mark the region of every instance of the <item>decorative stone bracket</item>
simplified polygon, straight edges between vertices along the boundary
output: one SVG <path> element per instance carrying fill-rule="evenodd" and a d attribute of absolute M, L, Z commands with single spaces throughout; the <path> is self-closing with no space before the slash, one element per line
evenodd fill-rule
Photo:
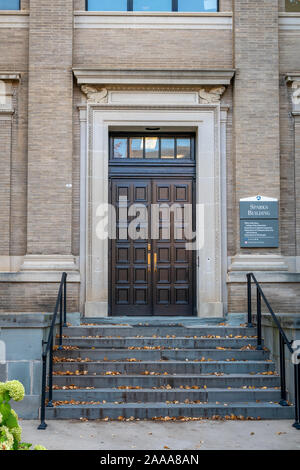
<path fill-rule="evenodd" d="M 204 87 L 199 90 L 199 103 L 202 104 L 215 104 L 220 102 L 222 96 L 226 89 L 224 85 L 219 87 Z"/>
<path fill-rule="evenodd" d="M 19 81 L 20 79 L 20 74 L 10 73 L 6 73 L 0 72 L 0 112 L 5 112 L 3 113 L 12 112 L 13 110 L 12 102 L 13 92 L 13 81 Z"/>
<path fill-rule="evenodd" d="M 291 86 L 292 92 L 292 99 L 293 111 L 295 112 L 299 112 L 300 110 L 300 73 L 291 73 L 286 76 L 286 83 Z"/>
<path fill-rule="evenodd" d="M 102 88 L 97 86 L 83 85 L 81 87 L 82 92 L 87 96 L 87 99 L 90 104 L 91 103 L 95 104 L 100 103 L 107 103 L 108 101 L 108 92 L 106 88 Z"/>

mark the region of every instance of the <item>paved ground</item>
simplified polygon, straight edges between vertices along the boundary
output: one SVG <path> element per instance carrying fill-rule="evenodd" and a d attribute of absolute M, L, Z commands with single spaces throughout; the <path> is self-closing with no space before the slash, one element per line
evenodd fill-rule
<path fill-rule="evenodd" d="M 125 450 L 163 450 L 164 446 L 176 450 L 209 450 L 222 449 L 235 450 L 250 449 L 277 450 L 281 449 L 294 450 L 300 450 L 300 432 L 293 428 L 291 421 L 255 421 L 249 422 L 227 421 L 210 421 L 181 422 L 155 422 L 147 421 L 125 422 L 101 422 L 91 421 L 87 422 L 69 421 L 48 421 L 48 428 L 43 431 L 37 430 L 38 421 L 24 421 L 20 423 L 23 429 L 22 441 L 43 445 L 50 450 L 112 450 L 116 449 Z"/>

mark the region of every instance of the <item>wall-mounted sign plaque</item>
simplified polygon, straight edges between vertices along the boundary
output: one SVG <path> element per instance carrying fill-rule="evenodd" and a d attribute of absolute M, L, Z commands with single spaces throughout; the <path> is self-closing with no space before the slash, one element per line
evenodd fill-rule
<path fill-rule="evenodd" d="M 261 196 L 256 196 L 254 197 L 246 198 L 240 200 L 240 244 L 242 248 L 265 247 L 279 247 L 279 234 L 278 211 L 278 200 Z"/>

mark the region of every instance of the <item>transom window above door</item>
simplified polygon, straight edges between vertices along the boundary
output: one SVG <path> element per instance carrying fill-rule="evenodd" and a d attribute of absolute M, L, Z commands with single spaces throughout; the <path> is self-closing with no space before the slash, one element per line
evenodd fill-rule
<path fill-rule="evenodd" d="M 217 12 L 219 0 L 86 0 L 86 9 L 89 11 L 130 11 L 153 12 L 167 12 L 171 11 L 178 12 Z"/>
<path fill-rule="evenodd" d="M 156 136 L 152 134 L 150 135 L 137 135 L 111 135 L 110 140 L 110 160 L 132 160 L 138 161 L 145 160 L 179 161 L 186 160 L 194 160 L 194 137 L 191 135 L 162 135 Z"/>

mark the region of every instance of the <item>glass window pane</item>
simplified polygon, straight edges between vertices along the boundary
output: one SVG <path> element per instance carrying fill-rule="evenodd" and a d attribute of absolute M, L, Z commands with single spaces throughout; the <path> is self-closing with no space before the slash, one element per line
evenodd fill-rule
<path fill-rule="evenodd" d="M 178 11 L 187 12 L 216 12 L 218 8 L 218 0 L 178 0 Z"/>
<path fill-rule="evenodd" d="M 20 1 L 18 0 L 0 0 L 0 10 L 19 10 L 20 8 Z"/>
<path fill-rule="evenodd" d="M 300 0 L 286 0 L 286 11 L 291 12 L 300 12 Z"/>
<path fill-rule="evenodd" d="M 113 154 L 114 158 L 127 158 L 127 138 L 114 138 L 113 150 Z"/>
<path fill-rule="evenodd" d="M 127 0 L 88 0 L 87 5 L 87 10 L 90 11 L 127 11 Z"/>
<path fill-rule="evenodd" d="M 191 150 L 190 139 L 188 138 L 178 138 L 177 141 L 177 158 L 186 159 L 191 159 Z"/>
<path fill-rule="evenodd" d="M 156 137 L 146 137 L 145 140 L 145 154 L 146 158 L 155 158 L 153 159 L 159 158 L 159 139 Z"/>
<path fill-rule="evenodd" d="M 161 141 L 161 158 L 175 158 L 175 139 L 173 138 L 162 138 Z"/>
<path fill-rule="evenodd" d="M 130 138 L 130 158 L 143 158 L 143 138 Z"/>
<path fill-rule="evenodd" d="M 172 0 L 133 0 L 133 10 L 136 11 L 172 11 Z"/>

